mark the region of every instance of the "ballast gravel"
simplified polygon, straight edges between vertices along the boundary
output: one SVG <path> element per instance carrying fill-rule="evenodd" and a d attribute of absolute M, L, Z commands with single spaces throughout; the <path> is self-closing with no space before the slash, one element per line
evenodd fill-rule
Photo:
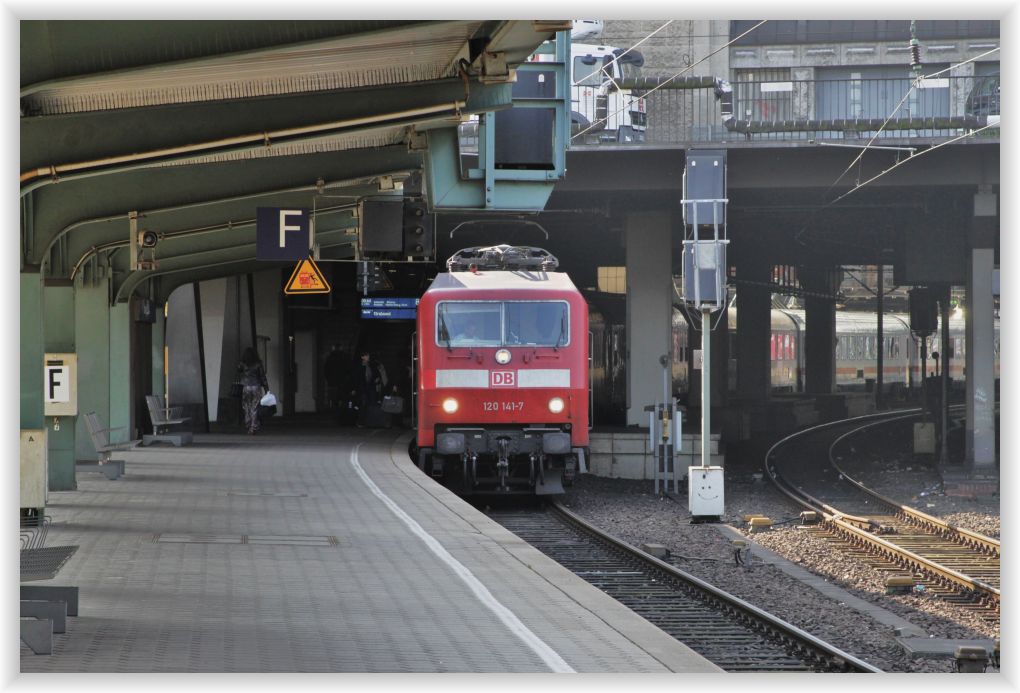
<path fill-rule="evenodd" d="M 765 610 L 887 672 L 950 672 L 955 668 L 952 660 L 911 657 L 897 641 L 891 628 L 817 591 L 756 556 L 748 568 L 736 565 L 732 543 L 712 524 L 690 524 L 685 484 L 681 484 L 679 494 L 655 495 L 653 482 L 582 476 L 563 499 L 566 506 L 587 520 L 635 546 L 647 543 L 663 544 L 670 550 L 672 562 L 682 569 Z M 754 541 L 854 595 L 896 613 L 933 638 L 974 639 L 999 637 L 998 623 L 987 623 L 973 614 L 926 593 L 887 596 L 884 591 L 884 574 L 845 554 L 809 530 L 798 528 L 800 511 L 759 475 L 727 469 L 725 496 L 726 517 L 722 518 Z M 892 459 L 874 473 L 883 494 L 963 527 L 997 537 L 999 529 L 998 497 L 971 499 L 939 495 L 935 473 L 906 461 Z M 777 523 L 773 529 L 749 535 L 743 515 L 764 514 Z"/>

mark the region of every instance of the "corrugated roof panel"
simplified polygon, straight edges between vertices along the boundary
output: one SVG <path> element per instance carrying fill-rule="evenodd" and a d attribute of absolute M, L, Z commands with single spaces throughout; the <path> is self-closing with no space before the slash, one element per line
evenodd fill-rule
<path fill-rule="evenodd" d="M 455 75 L 454 59 L 482 22 L 438 22 L 429 24 L 256 52 L 166 65 L 117 73 L 97 75 L 41 85 L 22 99 L 25 112 L 42 115 L 96 111 L 202 101 L 235 99 L 314 91 L 335 90 L 435 80 Z"/>

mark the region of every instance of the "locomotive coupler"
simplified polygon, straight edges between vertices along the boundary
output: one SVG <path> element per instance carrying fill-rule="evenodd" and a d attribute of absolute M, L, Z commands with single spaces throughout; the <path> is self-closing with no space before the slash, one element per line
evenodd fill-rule
<path fill-rule="evenodd" d="M 509 471 L 509 455 L 510 439 L 505 437 L 501 437 L 497 439 L 497 472 L 499 479 L 499 490 L 504 491 L 509 491 L 509 487 L 507 483 L 507 479 Z"/>

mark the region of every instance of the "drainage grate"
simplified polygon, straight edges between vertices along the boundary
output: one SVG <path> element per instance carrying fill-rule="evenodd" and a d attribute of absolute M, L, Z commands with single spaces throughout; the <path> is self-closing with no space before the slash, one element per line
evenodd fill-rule
<path fill-rule="evenodd" d="M 208 534 L 175 534 L 159 533 L 152 536 L 152 543 L 174 543 L 274 545 L 321 547 L 338 546 L 338 541 L 335 536 L 285 535 L 230 535 Z"/>
<path fill-rule="evenodd" d="M 229 496 L 265 497 L 307 497 L 307 494 L 303 493 L 285 492 L 269 492 L 254 490 L 227 490 L 224 495 Z"/>

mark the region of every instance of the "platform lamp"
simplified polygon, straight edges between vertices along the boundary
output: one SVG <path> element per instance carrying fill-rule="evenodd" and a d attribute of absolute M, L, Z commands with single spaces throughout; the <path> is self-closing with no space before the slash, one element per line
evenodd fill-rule
<path fill-rule="evenodd" d="M 701 465 L 688 467 L 689 509 L 695 521 L 720 518 L 724 511 L 723 467 L 711 465 L 711 349 L 712 311 L 719 311 L 720 319 L 727 302 L 726 219 L 726 150 L 689 150 L 685 160 L 683 208 L 685 238 L 683 244 L 682 284 L 684 304 L 700 312 L 700 323 L 702 345 L 701 354 Z"/>

